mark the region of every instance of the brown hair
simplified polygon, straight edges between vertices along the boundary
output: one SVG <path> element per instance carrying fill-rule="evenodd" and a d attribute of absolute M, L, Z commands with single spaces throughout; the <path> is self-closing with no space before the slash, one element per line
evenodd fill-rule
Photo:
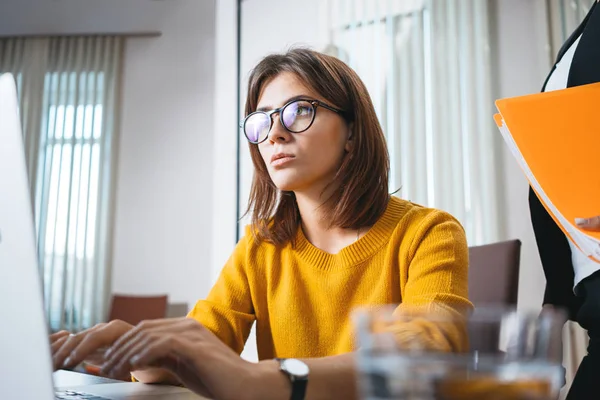
<path fill-rule="evenodd" d="M 245 116 L 255 111 L 263 89 L 274 77 L 283 72 L 293 73 L 306 85 L 319 94 L 333 106 L 345 110 L 347 120 L 352 126 L 352 148 L 345 156 L 332 184 L 336 184 L 336 189 L 323 203 L 323 216 L 333 226 L 350 229 L 357 229 L 374 224 L 385 211 L 389 197 L 388 187 L 389 159 L 385 138 L 366 87 L 354 70 L 338 59 L 312 50 L 297 48 L 282 54 L 275 54 L 265 57 L 252 71 L 249 77 L 248 92 L 245 108 Z M 272 181 L 256 144 L 248 144 L 255 170 L 246 213 L 252 212 L 252 231 L 258 240 L 265 240 L 277 245 L 294 241 L 301 220 L 294 193 L 280 191 Z"/>

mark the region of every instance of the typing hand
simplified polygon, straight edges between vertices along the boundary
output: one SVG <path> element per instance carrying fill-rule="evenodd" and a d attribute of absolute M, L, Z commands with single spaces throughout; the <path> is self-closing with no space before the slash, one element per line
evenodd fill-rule
<path fill-rule="evenodd" d="M 581 228 L 585 230 L 592 231 L 596 231 L 596 232 L 600 231 L 600 216 L 594 216 L 596 217 L 588 218 L 576 218 L 575 221 L 576 225 Z"/>
<path fill-rule="evenodd" d="M 100 349 L 111 345 L 118 339 L 133 328 L 133 326 L 125 322 L 118 320 L 107 323 L 99 324 L 91 328 L 76 334 L 72 334 L 66 331 L 60 331 L 50 336 L 51 348 L 53 359 L 53 364 L 54 370 L 73 367 L 79 364 L 91 355 L 95 353 Z"/>
<path fill-rule="evenodd" d="M 144 321 L 118 339 L 105 355 L 106 361 L 102 367 L 101 374 L 107 376 L 120 376 L 124 373 L 152 368 L 163 368 L 174 374 L 183 385 L 201 395 L 217 399 L 240 398 L 240 394 L 248 393 L 251 389 L 253 367 L 256 365 L 246 361 L 224 344 L 211 332 L 195 320 L 187 318 Z"/>

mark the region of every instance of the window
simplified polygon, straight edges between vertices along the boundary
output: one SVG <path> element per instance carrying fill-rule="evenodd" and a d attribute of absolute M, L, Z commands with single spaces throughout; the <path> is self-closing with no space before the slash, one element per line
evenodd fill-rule
<path fill-rule="evenodd" d="M 47 134 L 44 139 L 44 152 L 42 156 L 45 161 L 41 166 L 40 176 L 48 176 L 46 188 L 40 185 L 36 199 L 36 226 L 43 242 L 44 258 L 44 286 L 45 300 L 51 310 L 51 327 L 61 326 L 61 313 L 57 310 L 63 310 L 62 321 L 73 326 L 88 326 L 92 325 L 90 309 L 85 309 L 84 304 L 92 302 L 95 257 L 96 253 L 96 226 L 98 218 L 97 208 L 99 189 L 100 153 L 111 150 L 103 147 L 102 134 L 103 120 L 104 74 L 91 72 L 79 75 L 79 87 L 84 88 L 97 85 L 96 98 L 88 98 L 81 102 L 72 102 L 77 94 L 74 89 L 65 94 L 65 88 L 59 88 L 59 82 L 78 79 L 75 73 L 51 73 L 46 75 L 46 95 L 49 100 L 45 120 L 47 124 Z"/>
<path fill-rule="evenodd" d="M 73 331 L 84 329 L 104 320 L 109 292 L 110 264 L 109 260 L 114 166 L 115 118 L 123 38 L 95 36 L 91 37 L 14 38 L 0 40 L 0 72 L 11 72 L 17 80 L 26 154 L 38 240 L 39 265 L 43 283 L 46 312 L 52 330 L 67 329 Z"/>

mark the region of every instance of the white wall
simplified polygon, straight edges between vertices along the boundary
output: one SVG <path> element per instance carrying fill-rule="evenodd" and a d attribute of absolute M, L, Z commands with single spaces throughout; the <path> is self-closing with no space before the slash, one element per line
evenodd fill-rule
<path fill-rule="evenodd" d="M 214 282 L 222 268 L 235 246 L 237 225 L 236 216 L 237 194 L 236 188 L 237 182 L 237 138 L 239 134 L 237 109 L 236 105 L 238 92 L 237 81 L 237 0 L 218 0 L 216 6 L 216 34 L 215 75 L 214 118 L 215 122 L 214 149 L 214 175 L 212 195 L 213 200 L 212 215 L 212 232 L 211 267 Z"/>
<path fill-rule="evenodd" d="M 498 79 L 497 96 L 501 98 L 539 92 L 550 68 L 548 48 L 544 46 L 546 39 L 546 17 L 542 0 L 495 0 L 495 5 L 497 52 L 494 56 L 496 63 L 496 71 Z M 505 239 L 518 239 L 522 240 L 521 266 L 519 288 L 519 306 L 526 308 L 540 308 L 543 295 L 545 280 L 530 219 L 528 203 L 528 184 L 521 170 L 503 141 L 499 139 L 498 144 L 501 148 L 501 158 L 503 165 L 501 179 L 504 190 L 503 206 L 500 219 L 506 224 L 503 228 Z"/>
<path fill-rule="evenodd" d="M 99 1 L 89 0 L 0 0 L 0 36 L 8 35 L 81 34 L 108 33 L 134 33 L 156 31 L 162 26 L 162 20 L 177 8 L 180 0 L 157 1 L 145 0 L 103 0 Z M 198 0 L 199 2 L 210 6 L 214 1 Z"/>
<path fill-rule="evenodd" d="M 127 40 L 125 55 L 117 189 L 112 284 L 114 292 L 146 294 L 167 293 L 172 301 L 187 302 L 191 307 L 196 300 L 205 296 L 211 284 L 210 262 L 213 200 L 212 196 L 213 146 L 215 133 L 213 119 L 215 57 L 215 5 L 213 1 L 184 0 L 170 0 L 169 11 L 163 15 L 159 27 L 163 34 L 160 38 L 135 38 Z"/>

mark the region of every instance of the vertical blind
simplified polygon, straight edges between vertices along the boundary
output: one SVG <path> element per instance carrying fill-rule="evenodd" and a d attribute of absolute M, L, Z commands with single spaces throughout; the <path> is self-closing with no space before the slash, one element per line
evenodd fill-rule
<path fill-rule="evenodd" d="M 501 145 L 492 120 L 493 100 L 491 85 L 488 2 L 479 0 L 328 0 L 330 41 L 326 51 L 344 60 L 357 71 L 367 86 L 386 136 L 391 158 L 390 187 L 399 190 L 398 195 L 414 202 L 448 211 L 459 219 L 465 227 L 470 244 L 488 243 L 499 239 L 498 204 L 498 181 L 495 152 Z"/>
<path fill-rule="evenodd" d="M 17 77 L 28 160 L 28 166 L 34 205 L 40 270 L 43 281 L 45 305 L 51 328 L 78 331 L 104 320 L 109 291 L 112 205 L 114 162 L 116 140 L 115 123 L 117 92 L 119 81 L 123 38 L 94 36 L 96 37 L 61 37 L 42 39 L 13 38 L 0 41 L 0 71 L 11 72 Z"/>

